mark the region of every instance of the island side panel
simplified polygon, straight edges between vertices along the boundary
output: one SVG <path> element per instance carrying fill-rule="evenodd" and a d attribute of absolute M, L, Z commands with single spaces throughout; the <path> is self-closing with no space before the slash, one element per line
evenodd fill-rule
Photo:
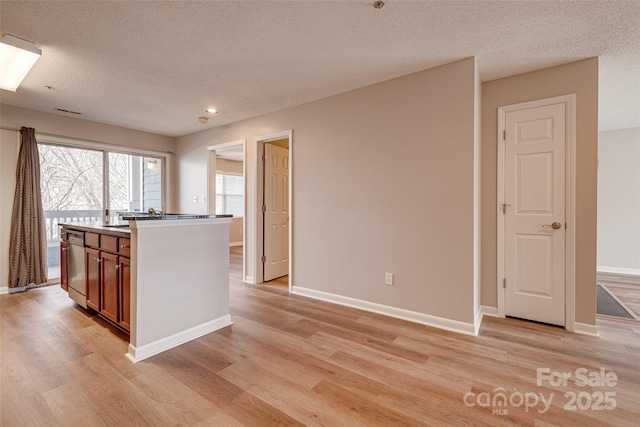
<path fill-rule="evenodd" d="M 159 349 L 163 350 L 173 342 L 178 342 L 196 331 L 210 328 L 212 324 L 218 324 L 226 318 L 224 326 L 229 323 L 229 219 L 209 219 L 211 220 L 132 221 L 131 328 L 131 345 L 139 351 L 136 359 L 140 360 Z"/>

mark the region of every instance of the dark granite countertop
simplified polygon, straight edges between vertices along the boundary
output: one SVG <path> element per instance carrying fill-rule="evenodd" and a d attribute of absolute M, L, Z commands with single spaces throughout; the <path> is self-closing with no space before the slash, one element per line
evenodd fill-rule
<path fill-rule="evenodd" d="M 67 222 L 59 223 L 60 226 L 71 229 L 92 232 L 97 232 L 122 237 L 129 237 L 131 233 L 129 221 L 143 221 L 174 220 L 201 219 L 232 218 L 232 215 L 205 215 L 183 214 L 173 214 L 150 216 L 152 215 L 142 215 L 122 216 L 120 220 L 107 223 L 101 221 L 91 222 Z"/>
<path fill-rule="evenodd" d="M 109 223 L 105 223 L 101 221 L 97 221 L 95 222 L 65 222 L 59 223 L 60 226 L 64 226 L 65 228 L 90 232 L 97 232 L 110 235 L 122 237 L 130 237 L 131 232 L 128 221 L 118 221 Z"/>
<path fill-rule="evenodd" d="M 128 221 L 132 220 L 136 221 L 159 220 L 174 220 L 197 219 L 207 219 L 226 218 L 230 218 L 234 215 L 208 215 L 186 214 L 164 214 L 162 215 L 133 215 L 129 216 L 125 215 L 120 218 L 123 220 Z"/>

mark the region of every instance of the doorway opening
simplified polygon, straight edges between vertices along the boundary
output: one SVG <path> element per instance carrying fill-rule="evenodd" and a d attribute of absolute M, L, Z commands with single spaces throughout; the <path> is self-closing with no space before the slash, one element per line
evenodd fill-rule
<path fill-rule="evenodd" d="M 292 161 L 293 156 L 292 131 L 289 130 L 253 138 L 256 149 L 256 186 L 255 267 L 256 284 L 262 283 L 279 286 L 286 286 L 290 293 L 293 281 L 292 276 L 292 225 L 293 221 L 292 198 Z"/>
<path fill-rule="evenodd" d="M 246 202 L 247 186 L 246 182 L 245 139 L 209 146 L 208 168 L 207 209 L 207 214 L 229 214 L 233 215 L 230 225 L 229 236 L 230 252 L 232 256 L 229 262 L 237 264 L 241 262 L 242 266 L 242 278 L 246 277 L 246 261 L 245 251 L 246 243 Z"/>

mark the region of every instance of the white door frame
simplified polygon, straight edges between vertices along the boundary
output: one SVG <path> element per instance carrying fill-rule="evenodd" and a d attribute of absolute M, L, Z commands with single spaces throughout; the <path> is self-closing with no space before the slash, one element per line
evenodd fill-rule
<path fill-rule="evenodd" d="M 575 331 L 575 189 L 575 128 L 576 124 L 575 111 L 575 93 L 561 96 L 505 106 L 498 108 L 498 133 L 497 138 L 498 154 L 497 177 L 497 282 L 497 308 L 499 317 L 505 317 L 506 295 L 503 285 L 503 279 L 505 275 L 505 216 L 502 210 L 502 205 L 505 201 L 505 157 L 506 145 L 504 137 L 506 128 L 506 114 L 510 112 L 556 104 L 564 103 L 566 116 L 565 199 L 566 220 L 565 267 L 565 328 L 570 331 Z"/>
<path fill-rule="evenodd" d="M 207 166 L 207 213 L 211 215 L 215 214 L 216 210 L 215 202 L 216 190 L 215 186 L 216 164 L 216 150 L 220 150 L 241 147 L 243 147 L 244 154 L 243 165 L 244 189 L 245 199 L 242 240 L 243 246 L 243 270 L 242 277 L 245 278 L 247 273 L 246 251 L 247 245 L 246 237 L 247 221 L 247 182 L 247 158 L 246 139 L 239 140 L 207 146 L 208 153 Z"/>
<path fill-rule="evenodd" d="M 268 142 L 284 139 L 288 139 L 289 143 L 289 160 L 288 164 L 289 180 L 288 187 L 289 225 L 288 245 L 289 249 L 288 257 L 289 261 L 288 282 L 289 292 L 291 292 L 293 284 L 293 225 L 294 219 L 292 197 L 293 199 L 293 146 L 292 129 L 260 136 L 253 138 L 253 169 L 255 172 L 256 183 L 254 197 L 255 214 L 254 217 L 254 239 L 255 245 L 254 249 L 253 266 L 255 284 L 263 283 L 264 274 L 261 261 L 264 235 L 264 225 L 262 219 L 263 192 L 261 191 L 263 187 L 263 173 L 264 167 L 260 157 L 264 154 L 264 144 Z"/>

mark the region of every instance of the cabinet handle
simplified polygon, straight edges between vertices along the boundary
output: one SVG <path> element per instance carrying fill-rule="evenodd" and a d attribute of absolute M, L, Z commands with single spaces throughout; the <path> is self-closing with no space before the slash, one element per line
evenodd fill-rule
<path fill-rule="evenodd" d="M 129 245 L 122 244 L 121 243 L 120 248 L 129 248 Z"/>
<path fill-rule="evenodd" d="M 119 269 L 120 268 L 120 264 L 116 264 L 115 267 L 115 269 Z"/>
<path fill-rule="evenodd" d="M 103 261 L 103 259 L 101 258 L 95 258 L 93 259 L 99 263 Z"/>

